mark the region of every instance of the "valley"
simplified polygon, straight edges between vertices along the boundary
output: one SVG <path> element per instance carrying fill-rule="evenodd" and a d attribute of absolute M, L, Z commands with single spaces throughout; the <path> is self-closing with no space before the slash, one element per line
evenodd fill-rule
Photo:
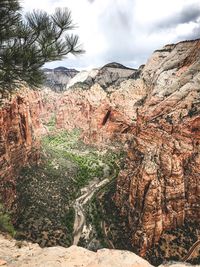
<path fill-rule="evenodd" d="M 200 215 L 199 203 L 200 135 L 200 98 L 199 55 L 200 40 L 195 40 L 166 46 L 160 50 L 156 50 L 146 64 L 141 66 L 138 70 L 127 68 L 117 63 L 110 63 L 98 69 L 71 74 L 71 86 L 53 90 L 47 86 L 37 91 L 24 88 L 20 95 L 15 95 L 0 108 L 0 177 L 0 195 L 5 211 L 0 219 L 4 225 L 3 229 L 9 230 L 19 242 L 31 241 L 43 248 L 57 246 L 67 247 L 77 245 L 95 251 L 104 248 L 130 250 L 157 266 L 166 261 L 181 261 L 185 259 L 192 264 L 199 264 L 199 249 L 193 251 L 192 245 L 198 244 L 200 237 L 199 221 Z M 66 81 L 59 72 L 59 81 Z M 186 257 L 191 248 L 192 254 Z"/>
<path fill-rule="evenodd" d="M 117 151 L 107 150 L 109 149 L 99 150 L 92 146 L 86 145 L 81 141 L 80 136 L 81 133 L 78 129 L 71 132 L 63 131 L 54 132 L 51 121 L 49 135 L 44 137 L 41 142 L 41 149 L 42 149 L 40 161 L 34 166 L 26 167 L 21 170 L 16 188 L 17 190 L 17 196 L 15 204 L 16 210 L 13 216 L 16 217 L 15 226 L 17 230 L 17 237 L 21 239 L 26 239 L 38 243 L 41 247 L 57 245 L 68 246 L 73 244 L 77 245 L 82 234 L 85 223 L 86 212 L 85 207 L 95 193 L 100 188 L 108 183 L 112 178 L 116 172 L 115 162 L 120 155 Z"/>

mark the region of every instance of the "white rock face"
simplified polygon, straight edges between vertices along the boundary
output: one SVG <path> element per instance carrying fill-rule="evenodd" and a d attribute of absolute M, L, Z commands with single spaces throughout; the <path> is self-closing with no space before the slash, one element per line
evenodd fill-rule
<path fill-rule="evenodd" d="M 98 69 L 94 69 L 87 71 L 85 70 L 80 72 L 68 82 L 67 87 L 68 88 L 79 82 L 83 82 L 87 80 L 89 77 L 94 78 L 98 73 Z"/>
<path fill-rule="evenodd" d="M 0 266 L 19 267 L 112 267 L 151 267 L 151 265 L 145 260 L 141 258 L 133 253 L 127 251 L 123 251 L 104 249 L 97 251 L 96 253 L 88 250 L 81 247 L 73 246 L 67 248 L 56 246 L 58 247 L 41 248 L 36 244 L 26 242 L 22 242 L 14 240 L 10 240 L 0 235 Z"/>
<path fill-rule="evenodd" d="M 93 85 L 95 83 L 99 84 L 104 89 L 115 83 L 119 83 L 130 76 L 134 74 L 136 71 L 135 69 L 131 69 L 117 63 L 111 63 L 106 65 L 99 69 L 96 68 L 89 71 L 84 70 L 79 73 L 68 82 L 67 87 L 68 88 L 69 88 L 77 83 L 86 83 L 89 87 Z"/>

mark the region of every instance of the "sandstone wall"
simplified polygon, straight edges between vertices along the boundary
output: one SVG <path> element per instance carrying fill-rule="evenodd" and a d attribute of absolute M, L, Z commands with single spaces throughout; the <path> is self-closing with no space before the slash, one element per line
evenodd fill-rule
<path fill-rule="evenodd" d="M 27 96 L 15 97 L 12 102 L 0 109 L 0 175 L 1 179 L 0 190 L 7 202 L 14 198 L 15 179 L 13 174 L 28 161 L 33 147 L 37 148 L 38 141 L 34 138 L 46 131 L 44 126 L 41 126 L 40 118 L 48 121 L 53 111 L 57 110 L 56 119 L 58 129 L 64 128 L 68 130 L 75 128 L 82 128 L 84 141 L 99 144 L 103 144 L 120 140 L 125 143 L 124 148 L 128 154 L 124 169 L 120 172 L 117 182 L 117 191 L 115 195 L 115 201 L 123 216 L 128 216 L 133 245 L 139 248 L 140 255 L 144 255 L 147 248 L 153 243 L 157 242 L 163 230 L 181 225 L 186 217 L 199 220 L 200 216 L 200 91 L 200 40 L 184 42 L 173 45 L 167 45 L 163 49 L 155 51 L 143 69 L 138 74 L 127 80 L 122 82 L 119 86 L 102 89 L 97 83 L 87 90 L 80 88 L 66 91 L 58 101 L 44 94 L 41 99 L 39 93 L 32 92 Z"/>
<path fill-rule="evenodd" d="M 163 230 L 177 227 L 183 223 L 185 218 L 191 218 L 199 221 L 200 215 L 200 48 L 200 41 L 183 42 L 176 45 L 169 45 L 155 52 L 147 63 L 142 73 L 141 77 L 148 88 L 148 92 L 147 97 L 144 103 L 138 110 L 137 122 L 132 129 L 133 140 L 128 149 L 128 157 L 126 161 L 125 169 L 121 171 L 118 178 L 117 189 L 115 200 L 122 213 L 129 218 L 129 223 L 132 234 L 132 241 L 134 245 L 140 248 L 140 254 L 144 255 L 147 248 L 153 243 L 157 242 Z"/>
<path fill-rule="evenodd" d="M 145 254 L 146 249 L 153 243 L 157 242 L 163 230 L 182 225 L 186 217 L 199 220 L 200 216 L 200 126 L 200 40 L 183 42 L 173 45 L 167 45 L 163 49 L 155 51 L 144 67 L 138 74 L 123 82 L 115 88 L 111 86 L 104 90 L 96 84 L 87 90 L 79 88 L 75 90 L 70 90 L 65 93 L 62 99 L 57 116 L 57 122 L 58 128 L 72 129 L 76 127 L 83 129 L 83 136 L 86 142 L 90 142 L 98 144 L 103 144 L 120 140 L 127 144 L 123 147 L 128 151 L 125 167 L 120 173 L 117 182 L 117 189 L 115 200 L 123 215 L 128 216 L 133 245 L 140 248 L 141 255 Z"/>
<path fill-rule="evenodd" d="M 57 112 L 57 126 L 59 129 L 63 129 L 71 130 L 75 128 L 79 128 L 83 130 L 83 134 L 82 135 L 85 142 L 91 142 L 101 146 L 112 141 L 118 140 L 122 141 L 124 134 L 128 132 L 131 126 L 136 119 L 137 103 L 141 101 L 146 95 L 146 90 L 142 80 L 136 81 L 131 79 L 122 82 L 119 88 L 108 87 L 110 91 L 106 91 L 97 84 L 93 85 L 90 89 L 86 90 L 80 88 L 66 91 L 60 100 L 60 105 Z"/>
<path fill-rule="evenodd" d="M 43 123 L 47 122 L 50 118 L 56 106 L 55 100 L 49 91 L 35 91 L 24 89 L 17 95 L 13 96 L 12 100 L 6 102 L 0 109 L 0 194 L 8 207 L 11 206 L 15 197 L 15 192 L 16 176 L 21 167 L 31 161 L 37 161 L 39 156 L 38 152 L 39 144 L 39 137 L 47 131 Z"/>
<path fill-rule="evenodd" d="M 22 95 L 14 97 L 10 102 L 5 104 L 0 110 L 0 178 L 0 193 L 3 199 L 8 206 L 10 206 L 15 196 L 15 176 L 17 172 L 24 164 L 28 162 L 32 154 L 33 149 L 37 150 L 39 144 L 37 140 L 36 141 L 37 132 L 40 128 L 39 113 L 41 103 L 39 98 L 39 94 L 34 92 L 29 92 L 29 95 Z M 37 153 L 34 153 L 34 156 L 37 157 Z"/>

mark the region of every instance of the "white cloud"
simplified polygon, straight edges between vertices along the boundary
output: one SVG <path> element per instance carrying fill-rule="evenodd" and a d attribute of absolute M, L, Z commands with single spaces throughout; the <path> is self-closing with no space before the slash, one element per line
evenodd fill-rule
<path fill-rule="evenodd" d="M 199 24 L 197 17 L 198 13 L 200 18 L 200 5 L 199 0 L 175 0 L 171 1 L 167 0 L 36 0 L 32 1 L 28 0 L 23 0 L 22 5 L 27 12 L 33 9 L 42 9 L 51 13 L 57 7 L 63 7 L 67 6 L 72 12 L 72 16 L 74 21 L 79 27 L 77 31 L 87 53 L 79 58 L 70 57 L 62 62 L 50 63 L 50 67 L 61 65 L 68 67 L 84 68 L 101 66 L 111 61 L 115 61 L 129 66 L 136 67 L 145 62 L 152 52 L 157 49 L 168 43 L 172 43 L 180 40 L 183 38 L 191 38 L 198 36 Z"/>

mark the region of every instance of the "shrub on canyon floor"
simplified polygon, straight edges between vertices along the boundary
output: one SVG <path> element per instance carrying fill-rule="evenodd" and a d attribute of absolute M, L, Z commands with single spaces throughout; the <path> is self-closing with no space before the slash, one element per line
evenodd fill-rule
<path fill-rule="evenodd" d="M 163 232 L 158 244 L 153 245 L 147 252 L 146 257 L 146 259 L 154 265 L 158 265 L 160 264 L 165 260 L 169 261 L 172 260 L 176 260 L 181 261 L 182 259 L 187 253 L 192 245 L 197 241 L 200 234 L 200 228 L 198 223 L 190 220 L 185 220 L 184 224 L 181 226 L 175 229 L 167 230 Z M 191 260 L 191 262 L 196 262 L 198 261 L 198 257 L 196 257 L 194 253 Z"/>
<path fill-rule="evenodd" d="M 103 177 L 104 173 L 104 165 L 108 164 L 112 165 L 110 158 L 108 162 L 107 154 L 103 155 L 97 151 L 97 149 L 91 146 L 85 144 L 81 141 L 80 136 L 80 130 L 76 129 L 70 132 L 64 131 L 54 134 L 48 136 L 44 138 L 42 142 L 44 151 L 58 162 L 58 166 L 62 160 L 66 160 L 70 161 L 76 165 L 77 169 L 77 173 L 74 179 L 74 187 L 79 188 L 79 189 L 84 186 L 95 177 L 99 177 L 99 178 Z M 52 164 L 54 162 L 52 159 Z"/>
<path fill-rule="evenodd" d="M 114 178 L 106 187 L 100 189 L 98 193 L 92 198 L 87 208 L 88 209 L 87 214 L 86 221 L 87 225 L 92 224 L 95 230 L 94 234 L 100 243 L 102 247 L 106 247 L 113 248 L 113 244 L 116 249 L 122 249 L 133 250 L 130 240 L 131 240 L 130 235 L 130 231 L 129 231 L 127 218 L 123 218 L 120 213 L 113 200 L 114 193 L 116 192 L 116 182 Z"/>
<path fill-rule="evenodd" d="M 47 126 L 49 131 L 51 132 L 55 130 L 56 126 L 56 116 L 54 113 L 49 120 L 47 124 L 46 122 L 46 126 Z"/>
<path fill-rule="evenodd" d="M 24 168 L 17 179 L 17 204 L 19 208 L 17 216 L 16 225 L 19 231 L 24 233 L 26 237 L 32 241 L 38 242 L 41 246 L 58 245 L 71 245 L 73 234 L 73 227 L 75 215 L 72 207 L 75 199 L 81 194 L 81 188 L 88 185 L 92 180 L 99 181 L 106 178 L 111 179 L 117 175 L 118 169 L 116 162 L 119 158 L 120 152 L 118 154 L 105 150 L 99 150 L 95 147 L 84 144 L 80 139 L 81 133 L 78 128 L 70 132 L 64 130 L 59 132 L 52 131 L 48 136 L 43 137 L 42 142 L 42 149 L 41 158 L 39 164 L 37 165 Z"/>
<path fill-rule="evenodd" d="M 12 235 L 13 237 L 15 234 L 15 230 L 12 223 L 11 224 L 11 219 L 8 213 L 7 214 L 4 208 L 2 203 L 0 203 L 0 231 L 8 233 Z"/>

